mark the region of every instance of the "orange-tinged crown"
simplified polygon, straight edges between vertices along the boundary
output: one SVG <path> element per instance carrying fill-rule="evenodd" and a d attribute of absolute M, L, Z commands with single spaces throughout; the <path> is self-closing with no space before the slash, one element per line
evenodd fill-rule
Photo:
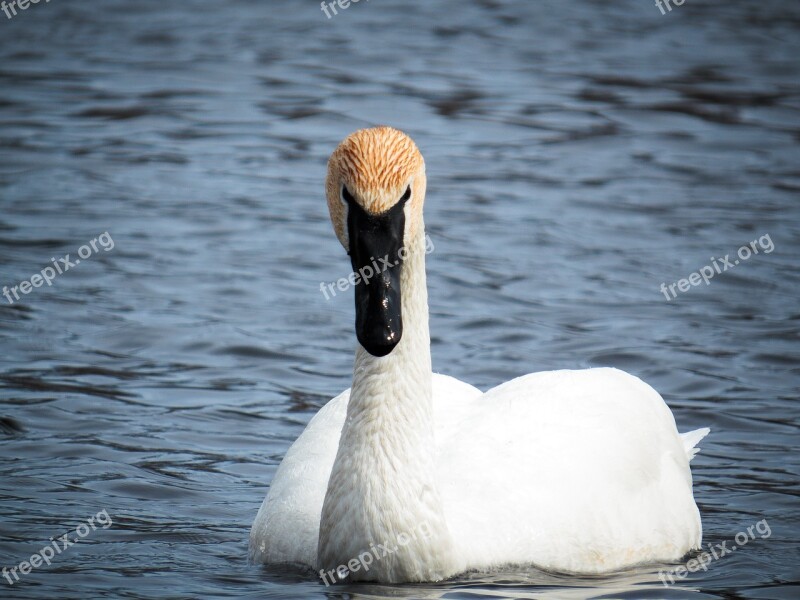
<path fill-rule="evenodd" d="M 344 185 L 366 212 L 377 214 L 385 212 L 400 199 L 409 184 L 412 188 L 412 204 L 420 213 L 425 191 L 424 160 L 414 141 L 402 132 L 387 125 L 355 131 L 344 139 L 331 155 L 328 164 L 326 191 L 331 218 L 338 236 L 344 245 L 344 208 L 340 200 L 341 186 Z"/>

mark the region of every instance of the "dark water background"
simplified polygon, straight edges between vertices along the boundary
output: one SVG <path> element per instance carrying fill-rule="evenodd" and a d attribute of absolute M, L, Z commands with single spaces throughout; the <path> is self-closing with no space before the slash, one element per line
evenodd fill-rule
<path fill-rule="evenodd" d="M 800 7 L 796 1 L 688 1 L 663 16 L 651 1 L 361 1 L 328 21 L 316 2 L 52 0 L 0 22 L 0 287 L 18 284 L 107 230 L 115 243 L 12 305 L 0 299 L 0 566 L 12 567 L 105 508 L 113 521 L 11 587 L 0 578 L 0 598 L 482 598 L 681 597 L 790 599 L 800 597 L 798 410 L 800 339 Z M 389 123 L 410 132 L 426 156 L 430 183 L 425 219 L 436 250 L 428 257 L 434 368 L 485 388 L 535 370 L 611 365 L 633 372 L 658 389 L 672 407 L 681 430 L 712 426 L 692 469 L 707 542 L 719 544 L 764 518 L 772 531 L 667 590 L 657 578 L 659 565 L 600 578 L 565 578 L 527 569 L 422 586 L 324 586 L 319 582 L 246 565 L 247 533 L 272 476 L 289 445 L 326 400 L 348 386 L 354 342 L 350 293 L 326 301 L 318 286 L 348 274 L 349 263 L 330 230 L 322 189 L 326 158 L 339 140 L 354 128 Z M 668 302 L 659 289 L 766 234 L 775 246 Z"/>

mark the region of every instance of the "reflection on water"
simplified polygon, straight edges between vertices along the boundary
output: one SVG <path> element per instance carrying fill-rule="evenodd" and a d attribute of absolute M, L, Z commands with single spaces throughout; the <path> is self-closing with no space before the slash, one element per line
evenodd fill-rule
<path fill-rule="evenodd" d="M 0 564 L 11 567 L 104 509 L 114 525 L 91 535 L 0 593 L 4 597 L 360 597 L 679 597 L 698 589 L 713 597 L 790 598 L 798 594 L 798 424 L 799 226 L 800 11 L 790 2 L 720 3 L 692 0 L 664 15 L 650 2 L 541 1 L 405 3 L 395 0 L 359 4 L 328 21 L 316 3 L 106 1 L 102 4 L 42 2 L 0 25 L 0 286 L 15 286 L 106 231 L 116 244 L 11 304 L 0 298 L 0 515 Z M 247 532 L 278 462 L 315 411 L 348 384 L 354 342 L 350 294 L 325 299 L 318 286 L 347 274 L 350 266 L 328 223 L 321 185 L 328 153 L 351 129 L 383 122 L 408 130 L 426 155 L 430 185 L 426 219 L 435 250 L 428 258 L 434 368 L 485 388 L 530 370 L 610 365 L 629 370 L 655 386 L 672 406 L 681 430 L 712 426 L 693 467 L 707 543 L 721 543 L 762 518 L 768 519 L 773 533 L 665 590 L 654 566 L 600 578 L 568 578 L 522 569 L 423 586 L 325 586 L 313 579 L 246 566 Z M 668 302 L 659 290 L 767 233 L 776 246 Z"/>

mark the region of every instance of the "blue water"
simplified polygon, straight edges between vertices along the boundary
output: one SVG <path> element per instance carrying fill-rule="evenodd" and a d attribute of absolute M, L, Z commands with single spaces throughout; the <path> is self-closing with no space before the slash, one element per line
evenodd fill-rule
<path fill-rule="evenodd" d="M 105 509 L 111 521 L 11 585 L 0 577 L 1 598 L 687 598 L 800 598 L 798 403 L 800 388 L 800 63 L 800 8 L 796 2 L 687 0 L 663 15 L 651 1 L 360 1 L 328 20 L 316 2 L 106 0 L 101 4 L 53 0 L 0 19 L 0 286 L 15 287 L 96 239 L 80 263 L 10 303 L 0 296 L 0 562 L 10 569 Z M 435 248 L 428 258 L 434 369 L 486 388 L 529 371 L 609 365 L 630 371 L 654 386 L 672 407 L 680 429 L 713 428 L 692 465 L 706 543 L 720 544 L 764 519 L 771 531 L 666 588 L 655 565 L 605 577 L 569 578 L 527 569 L 471 574 L 433 586 L 325 585 L 312 579 L 246 565 L 248 530 L 285 450 L 326 400 L 348 386 L 354 342 L 351 294 L 325 299 L 318 286 L 347 275 L 350 263 L 330 230 L 322 186 L 327 155 L 348 132 L 382 122 L 412 134 L 426 157 L 429 182 L 426 221 Z M 760 252 L 669 300 L 660 291 L 754 240 Z"/>

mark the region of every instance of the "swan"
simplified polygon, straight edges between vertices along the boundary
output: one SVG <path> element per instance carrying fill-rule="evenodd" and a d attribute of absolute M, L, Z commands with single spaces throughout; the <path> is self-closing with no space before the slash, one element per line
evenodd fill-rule
<path fill-rule="evenodd" d="M 353 132 L 334 151 L 327 166 L 326 195 L 334 231 L 362 280 L 354 285 L 357 345 L 351 388 L 329 401 L 314 417 L 288 451 L 276 473 L 250 532 L 249 556 L 252 563 L 299 565 L 317 571 L 326 585 L 344 580 L 392 583 L 438 581 L 469 570 L 499 569 L 509 565 L 529 565 L 548 571 L 595 575 L 639 564 L 676 561 L 702 544 L 701 518 L 693 496 L 689 463 L 708 427 L 679 435 L 672 413 L 659 394 L 638 378 L 612 367 L 532 373 L 507 382 L 484 393 L 456 379 L 432 372 L 426 279 L 423 210 L 426 187 L 425 163 L 415 143 L 404 132 L 383 126 Z"/>

